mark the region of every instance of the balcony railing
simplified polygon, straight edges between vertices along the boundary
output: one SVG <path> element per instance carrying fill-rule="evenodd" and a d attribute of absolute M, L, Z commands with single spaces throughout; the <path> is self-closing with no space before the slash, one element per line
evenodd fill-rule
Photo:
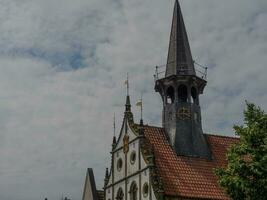
<path fill-rule="evenodd" d="M 207 70 L 208 68 L 194 61 L 196 76 L 205 80 L 207 80 Z M 166 69 L 166 65 L 159 65 L 161 66 L 156 66 L 155 69 L 154 80 L 157 81 L 157 80 L 165 77 Z M 187 74 L 188 71 L 191 71 L 186 68 L 179 68 L 181 69 L 177 72 L 180 72 L 180 74 Z"/>

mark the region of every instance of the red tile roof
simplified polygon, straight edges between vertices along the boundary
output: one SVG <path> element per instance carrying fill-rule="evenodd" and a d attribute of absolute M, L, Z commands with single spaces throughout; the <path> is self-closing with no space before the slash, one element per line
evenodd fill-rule
<path fill-rule="evenodd" d="M 186 198 L 209 199 L 230 199 L 225 194 L 223 189 L 217 184 L 217 178 L 214 173 L 215 168 L 227 165 L 226 156 L 227 147 L 228 148 L 233 144 L 239 142 L 238 138 L 220 136 L 210 135 L 205 135 L 210 146 L 213 156 L 212 160 L 182 156 L 178 156 L 169 144 L 163 128 L 144 126 L 144 136 L 148 139 L 149 143 L 153 145 L 155 157 L 155 163 L 158 169 L 163 185 L 165 195 L 172 196 L 177 196 Z"/>

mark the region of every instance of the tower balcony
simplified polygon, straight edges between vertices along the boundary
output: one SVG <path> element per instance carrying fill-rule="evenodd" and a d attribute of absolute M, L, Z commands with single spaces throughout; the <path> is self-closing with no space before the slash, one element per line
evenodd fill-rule
<path fill-rule="evenodd" d="M 207 81 L 207 70 L 208 68 L 194 61 L 193 60 L 195 72 L 197 77 L 206 81 Z M 156 66 L 155 69 L 154 80 L 155 82 L 160 79 L 165 78 L 166 78 L 166 69 L 167 65 L 159 65 L 161 66 Z M 186 67 L 181 66 L 181 67 L 178 68 L 177 75 L 187 75 L 192 71 Z M 170 62 L 169 64 L 171 64 Z"/>

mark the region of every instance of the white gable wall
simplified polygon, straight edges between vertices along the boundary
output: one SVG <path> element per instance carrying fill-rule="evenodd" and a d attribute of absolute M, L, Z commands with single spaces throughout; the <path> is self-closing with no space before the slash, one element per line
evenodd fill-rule
<path fill-rule="evenodd" d="M 87 172 L 86 178 L 85 185 L 84 189 L 83 200 L 93 200 L 93 193 L 91 183 Z"/>
<path fill-rule="evenodd" d="M 151 184 L 149 178 L 149 170 L 147 165 L 142 155 L 140 147 L 140 139 L 133 131 L 129 126 L 128 121 L 126 129 L 124 123 L 119 137 L 116 147 L 113 152 L 113 157 L 114 167 L 111 173 L 109 181 L 105 191 L 106 200 L 116 200 L 116 196 L 120 187 L 124 193 L 124 200 L 131 200 L 130 195 L 130 188 L 132 183 L 135 182 L 137 185 L 138 190 L 137 200 L 156 200 L 154 193 L 152 190 Z M 124 153 L 123 148 L 123 139 L 126 134 L 129 136 L 129 143 L 128 147 L 129 149 L 127 153 Z M 146 182 L 151 190 L 146 197 L 143 194 L 143 187 Z M 117 170 L 117 163 L 119 159 L 122 159 L 123 163 L 121 170 Z M 130 161 L 132 152 L 135 152 L 135 162 L 131 163 Z M 114 181 L 112 179 L 114 173 Z"/>

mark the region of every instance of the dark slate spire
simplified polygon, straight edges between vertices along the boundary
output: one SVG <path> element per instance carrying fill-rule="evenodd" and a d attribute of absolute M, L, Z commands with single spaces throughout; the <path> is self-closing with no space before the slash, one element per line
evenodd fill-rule
<path fill-rule="evenodd" d="M 166 72 L 165 76 L 167 77 L 173 75 L 195 75 L 195 70 L 188 39 L 186 30 L 181 10 L 180 5 L 178 0 L 176 0 L 174 10 L 172 24 L 172 28 L 170 36 L 169 49 L 167 63 Z"/>
<path fill-rule="evenodd" d="M 128 94 L 126 98 L 125 111 L 127 112 L 131 112 L 131 108 L 130 97 Z"/>
<path fill-rule="evenodd" d="M 112 150 L 115 149 L 117 141 L 116 140 L 116 136 L 114 136 L 113 139 L 112 146 Z"/>
<path fill-rule="evenodd" d="M 178 0 L 176 0 L 174 10 L 170 40 L 168 57 L 165 78 L 157 79 L 155 85 L 155 90 L 160 93 L 163 101 L 163 114 L 162 118 L 163 126 L 172 146 L 178 155 L 198 157 L 210 159 L 211 155 L 210 150 L 202 129 L 201 110 L 199 102 L 199 95 L 203 93 L 204 88 L 207 82 L 196 75 L 193 61 L 187 36 L 186 30 L 183 19 L 180 6 Z"/>

